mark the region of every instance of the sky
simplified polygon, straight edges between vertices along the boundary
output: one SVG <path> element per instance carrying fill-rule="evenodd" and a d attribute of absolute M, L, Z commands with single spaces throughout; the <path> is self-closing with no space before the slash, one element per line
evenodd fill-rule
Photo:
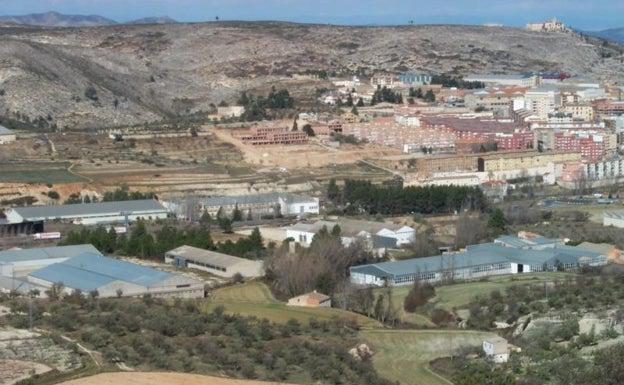
<path fill-rule="evenodd" d="M 221 20 L 275 20 L 310 23 L 353 25 L 405 25 L 411 21 L 415 24 L 472 24 L 497 23 L 509 26 L 524 27 L 527 22 L 546 21 L 554 16 L 572 28 L 589 31 L 624 27 L 624 1 L 620 0 L 391 0 L 0 0 L 0 15 L 18 15 L 55 11 L 66 14 L 99 15 L 120 22 L 125 22 L 149 16 L 168 16 L 180 22 L 191 22 L 214 21 L 217 16 Z"/>

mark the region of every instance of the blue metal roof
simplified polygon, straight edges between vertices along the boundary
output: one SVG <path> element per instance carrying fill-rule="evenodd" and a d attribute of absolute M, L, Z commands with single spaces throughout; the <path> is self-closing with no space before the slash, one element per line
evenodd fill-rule
<path fill-rule="evenodd" d="M 545 264 L 553 267 L 557 260 L 565 264 L 577 264 L 582 257 L 594 258 L 600 256 L 601 254 L 569 246 L 558 246 L 550 248 L 537 250 L 521 248 L 505 247 L 498 243 L 488 243 L 468 246 L 466 251 L 422 258 L 418 258 L 351 267 L 350 271 L 353 272 L 374 275 L 381 278 L 413 274 L 417 272 L 424 273 L 452 269 L 461 269 L 476 266 L 503 263 L 515 263 L 536 266 L 541 266 Z"/>
<path fill-rule="evenodd" d="M 37 260 L 61 258 L 71 258 L 86 253 L 101 255 L 101 254 L 92 244 L 85 244 L 81 245 L 61 246 L 38 248 L 10 250 L 0 251 L 0 263 L 7 263 Z"/>
<path fill-rule="evenodd" d="M 84 291 L 90 291 L 115 281 L 122 281 L 148 287 L 173 276 L 173 274 L 123 261 L 89 253 L 85 253 L 60 263 L 51 265 L 31 273 L 31 276 L 55 283 L 61 282 L 67 287 Z"/>

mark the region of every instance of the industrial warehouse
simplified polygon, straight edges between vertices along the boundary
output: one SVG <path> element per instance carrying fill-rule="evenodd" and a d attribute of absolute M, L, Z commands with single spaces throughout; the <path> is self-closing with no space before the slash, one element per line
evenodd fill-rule
<path fill-rule="evenodd" d="M 16 291 L 25 294 L 35 289 L 43 296 L 53 285 L 59 285 L 66 294 L 79 290 L 85 293 L 97 291 L 99 297 L 141 296 L 146 295 L 157 297 L 199 298 L 204 297 L 204 283 L 199 280 L 103 256 L 100 252 L 91 245 L 79 245 L 75 246 L 53 247 L 42 249 L 35 249 L 0 252 L 0 289 L 4 292 Z"/>
<path fill-rule="evenodd" d="M 565 246 L 563 241 L 541 237 L 527 238 L 504 236 L 490 243 L 468 246 L 465 251 L 449 253 L 436 256 L 350 267 L 351 283 L 366 285 L 390 286 L 409 285 L 416 280 L 427 282 L 450 282 L 456 280 L 466 280 L 498 275 L 570 269 L 582 266 L 599 266 L 607 264 L 607 257 L 602 254 L 571 246 Z"/>
<path fill-rule="evenodd" d="M 238 273 L 244 277 L 259 277 L 264 275 L 263 261 L 255 261 L 237 257 L 212 251 L 185 245 L 169 251 L 165 253 L 165 263 L 172 264 L 181 267 L 193 268 L 205 271 L 221 277 L 231 277 Z"/>
<path fill-rule="evenodd" d="M 8 224 L 28 222 L 33 222 L 57 220 L 78 224 L 91 225 L 127 222 L 131 222 L 140 219 L 148 219 L 167 218 L 168 212 L 158 201 L 151 199 L 145 200 L 136 200 L 109 202 L 78 204 L 15 207 L 5 213 Z"/>

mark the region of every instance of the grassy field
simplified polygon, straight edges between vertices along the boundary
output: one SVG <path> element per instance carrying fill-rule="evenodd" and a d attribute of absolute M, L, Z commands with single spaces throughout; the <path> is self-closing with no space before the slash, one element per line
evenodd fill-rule
<path fill-rule="evenodd" d="M 70 164 L 69 162 L 31 162 L 27 163 L 6 163 L 0 165 L 0 182 L 7 183 L 7 182 L 20 183 L 60 183 L 83 182 L 88 180 L 84 178 L 67 171 Z"/>
<path fill-rule="evenodd" d="M 291 307 L 275 299 L 266 285 L 258 281 L 254 281 L 243 284 L 225 287 L 214 291 L 211 300 L 207 306 L 207 310 L 211 310 L 220 305 L 224 306 L 227 313 L 266 318 L 273 322 L 284 323 L 292 318 L 306 324 L 312 317 L 321 320 L 329 320 L 335 317 L 347 317 L 355 320 L 363 328 L 375 328 L 381 326 L 374 320 L 352 312 L 347 312 L 334 308 L 317 308 Z"/>
<path fill-rule="evenodd" d="M 491 277 L 487 280 L 482 281 L 462 282 L 454 284 L 436 286 L 436 295 L 431 301 L 435 307 L 450 311 L 454 308 L 460 308 L 465 307 L 477 296 L 488 296 L 492 290 L 497 290 L 504 291 L 506 287 L 517 285 L 527 284 L 532 285 L 542 285 L 546 281 L 564 280 L 566 277 L 573 276 L 575 273 L 555 272 L 545 272 L 543 273 L 533 273 L 517 275 L 508 275 Z M 427 322 L 426 317 L 416 314 L 408 314 L 403 312 L 402 306 L 404 299 L 412 285 L 406 285 L 393 288 L 393 293 L 394 303 L 400 305 L 400 318 L 405 321 L 420 325 L 427 325 L 422 321 Z"/>
<path fill-rule="evenodd" d="M 432 360 L 441 357 L 449 356 L 459 348 L 463 346 L 481 346 L 483 339 L 496 335 L 487 332 L 443 330 L 368 330 L 361 332 L 362 337 L 368 342 L 375 353 L 373 357 L 373 364 L 381 376 L 393 381 L 398 381 L 402 384 L 419 385 L 450 385 L 450 382 L 430 370 L 428 363 Z"/>

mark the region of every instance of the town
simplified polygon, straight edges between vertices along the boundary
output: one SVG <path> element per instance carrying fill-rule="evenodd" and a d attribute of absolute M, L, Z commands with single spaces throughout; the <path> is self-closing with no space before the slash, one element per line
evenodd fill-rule
<path fill-rule="evenodd" d="M 480 34 L 511 34 L 538 39 L 539 45 L 564 39 L 592 51 L 597 69 L 582 72 L 572 65 L 518 65 L 505 71 L 444 70 L 432 64 L 389 69 L 381 65 L 348 69 L 314 64 L 279 72 L 274 62 L 263 84 L 239 65 L 236 76 L 255 86 L 228 86 L 207 104 L 189 86 L 168 104 L 150 101 L 176 75 L 161 69 L 146 77 L 149 90 L 132 97 L 116 96 L 117 79 L 78 86 L 80 96 L 58 93 L 75 105 L 67 112 L 52 102 L 34 115 L 18 96 L 16 80 L 0 69 L 0 292 L 0 377 L 10 384 L 91 384 L 99 381 L 233 384 L 226 379 L 308 384 L 607 384 L 621 382 L 624 353 L 624 234 L 624 85 L 621 70 L 623 43 L 587 35 L 555 18 L 512 29 L 495 23 L 477 27 Z M 68 44 L 130 55 L 150 71 L 160 65 L 155 56 L 184 40 L 175 25 L 158 33 L 158 23 L 126 30 L 124 26 L 100 27 L 107 35 L 92 35 L 91 27 L 69 29 L 71 43 L 61 43 L 63 31 L 6 26 L 19 39 L 45 45 Z M 198 27 L 203 33 L 248 36 L 244 28 L 286 29 L 293 36 L 300 32 L 292 25 L 230 24 L 218 20 Z M 457 57 L 486 50 L 465 40 Z M 103 74 L 122 63 L 102 58 Z M 339 48 L 356 52 L 361 43 L 340 42 Z M 227 82 L 224 77 L 204 88 L 218 90 Z M 519 42 L 507 51 L 525 49 Z"/>

